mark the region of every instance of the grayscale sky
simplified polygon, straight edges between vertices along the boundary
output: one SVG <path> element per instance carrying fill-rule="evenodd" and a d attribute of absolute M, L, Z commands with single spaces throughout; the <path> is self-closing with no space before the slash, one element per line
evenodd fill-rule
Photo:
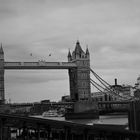
<path fill-rule="evenodd" d="M 114 84 L 114 78 L 118 78 L 118 84 L 129 84 L 134 85 L 140 72 L 140 0 L 0 0 L 0 42 L 2 42 L 5 55 L 5 61 L 37 61 L 42 59 L 48 61 L 67 61 L 67 54 L 69 47 L 72 51 L 78 38 L 84 51 L 88 45 L 91 57 L 91 68 L 103 78 L 111 84 Z M 20 71 L 16 70 L 9 71 L 5 70 L 5 79 L 6 99 L 9 100 L 9 98 L 14 102 L 28 102 L 39 101 L 43 99 L 60 100 L 61 96 L 69 94 L 69 86 L 68 71 L 64 70 L 34 70 L 30 71 L 24 70 Z M 33 56 L 29 56 L 31 52 Z M 49 57 L 50 52 L 52 55 Z"/>

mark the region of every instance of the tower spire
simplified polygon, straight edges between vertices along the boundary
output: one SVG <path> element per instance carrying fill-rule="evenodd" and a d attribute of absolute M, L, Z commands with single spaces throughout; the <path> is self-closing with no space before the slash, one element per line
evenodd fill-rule
<path fill-rule="evenodd" d="M 68 57 L 71 57 L 71 53 L 69 48 L 68 55 Z"/>
<path fill-rule="evenodd" d="M 89 54 L 88 45 L 86 47 L 86 54 Z"/>
<path fill-rule="evenodd" d="M 89 55 L 88 44 L 86 47 L 86 56 L 88 59 Z"/>
<path fill-rule="evenodd" d="M 68 57 L 68 61 L 71 61 L 72 57 L 70 50 L 69 48 Z"/>
<path fill-rule="evenodd" d="M 4 54 L 3 47 L 2 49 L 2 44 L 1 42 L 0 53 L 0 54 Z"/>
<path fill-rule="evenodd" d="M 76 58 L 81 58 L 81 56 L 84 52 L 81 47 L 80 44 L 79 40 L 77 40 L 75 48 L 75 54 Z"/>

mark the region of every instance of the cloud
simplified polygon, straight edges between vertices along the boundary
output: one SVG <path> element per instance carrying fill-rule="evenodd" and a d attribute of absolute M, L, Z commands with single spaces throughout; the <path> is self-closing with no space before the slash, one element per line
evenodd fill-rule
<path fill-rule="evenodd" d="M 46 83 L 50 81 L 53 81 L 64 80 L 68 79 L 68 75 L 66 70 L 39 70 L 40 71 L 36 70 L 14 70 L 10 71 L 6 70 L 5 75 L 5 80 L 13 86 L 14 84 L 16 87 L 16 83 L 17 85 L 19 84 L 23 84 L 21 85 L 27 84 L 31 84 L 38 83 L 38 84 L 42 83 Z"/>
<path fill-rule="evenodd" d="M 10 87 L 9 85 L 8 88 L 6 90 L 6 99 L 8 100 L 10 98 L 12 102 L 38 102 L 42 100 L 49 99 L 52 101 L 57 101 L 61 99 L 61 96 L 68 95 L 69 91 L 69 87 L 68 80 L 61 80 L 57 81 L 49 81 L 49 83 L 48 84 L 44 83 L 40 83 L 24 84 L 19 84 L 16 86 Z M 22 88 L 22 92 L 21 90 Z"/>
<path fill-rule="evenodd" d="M 46 70 L 42 70 L 38 71 L 34 70 L 28 71 L 30 70 L 17 71 L 19 70 L 16 70 L 12 71 L 6 71 L 5 74 L 5 90 L 6 98 L 7 100 L 11 99 L 13 103 L 14 102 L 35 102 L 40 101 L 44 99 L 49 99 L 53 101 L 57 101 L 61 99 L 61 96 L 70 94 L 69 93 L 69 87 L 68 72 L 65 70 L 52 70 L 54 71 Z"/>

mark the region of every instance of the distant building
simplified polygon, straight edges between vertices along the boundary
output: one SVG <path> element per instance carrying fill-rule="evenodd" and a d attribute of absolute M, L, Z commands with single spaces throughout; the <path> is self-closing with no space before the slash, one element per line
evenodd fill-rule
<path fill-rule="evenodd" d="M 100 98 L 98 99 L 103 98 L 104 94 L 101 92 L 92 92 L 91 95 L 92 98 Z"/>
<path fill-rule="evenodd" d="M 134 97 L 138 99 L 140 99 L 140 89 L 136 89 L 134 92 Z"/>
<path fill-rule="evenodd" d="M 66 96 L 62 96 L 61 101 L 64 102 L 69 102 L 70 100 L 70 95 L 64 95 Z"/>
<path fill-rule="evenodd" d="M 123 96 L 133 96 L 134 95 L 133 91 L 134 93 L 133 88 L 131 85 L 122 85 L 122 89 L 121 92 Z"/>
<path fill-rule="evenodd" d="M 91 97 L 93 101 L 112 101 L 117 99 L 113 97 L 106 92 L 102 93 L 103 92 L 93 92 L 92 94 L 91 92 Z"/>
<path fill-rule="evenodd" d="M 133 87 L 130 85 L 123 85 L 125 84 L 121 85 L 118 85 L 117 83 L 117 79 L 115 79 L 115 85 L 111 85 L 113 86 L 109 87 L 120 95 L 125 97 L 126 95 L 126 97 L 133 96 Z"/>
<path fill-rule="evenodd" d="M 109 88 L 113 91 L 124 97 L 126 97 L 133 96 L 134 90 L 133 92 L 133 87 L 130 85 L 118 85 L 117 83 L 117 79 L 115 79 L 115 84 L 110 86 Z M 109 89 L 105 89 L 103 92 L 97 92 L 91 93 L 91 96 L 93 100 L 98 101 L 112 101 L 117 100 L 117 97 L 111 96 L 111 95 L 108 90 Z"/>
<path fill-rule="evenodd" d="M 95 101 L 99 101 L 103 100 L 104 96 L 101 92 L 95 92 L 91 93 L 91 98 Z"/>
<path fill-rule="evenodd" d="M 41 103 L 50 103 L 50 100 L 41 100 Z"/>
<path fill-rule="evenodd" d="M 138 98 L 139 100 L 140 98 L 140 74 L 137 79 L 137 83 L 135 85 L 134 97 Z"/>
<path fill-rule="evenodd" d="M 137 79 L 137 83 L 135 85 L 135 89 L 140 89 L 140 74 Z"/>

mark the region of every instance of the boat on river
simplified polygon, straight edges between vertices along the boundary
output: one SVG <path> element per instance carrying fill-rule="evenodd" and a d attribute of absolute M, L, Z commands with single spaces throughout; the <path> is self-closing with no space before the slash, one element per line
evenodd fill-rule
<path fill-rule="evenodd" d="M 45 117 L 62 117 L 63 115 L 57 112 L 59 111 L 56 110 L 51 110 L 43 112 L 42 116 Z"/>

